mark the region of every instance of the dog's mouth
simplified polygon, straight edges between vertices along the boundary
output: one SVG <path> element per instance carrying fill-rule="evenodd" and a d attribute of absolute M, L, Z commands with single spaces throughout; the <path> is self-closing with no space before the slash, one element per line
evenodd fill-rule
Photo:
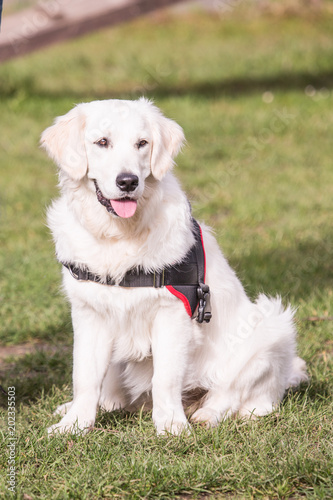
<path fill-rule="evenodd" d="M 111 200 L 104 197 L 98 185 L 96 180 L 94 180 L 97 198 L 100 203 L 105 207 L 108 212 L 116 216 L 123 218 L 128 218 L 133 216 L 137 208 L 137 201 L 129 197 L 125 197 L 118 199 Z"/>

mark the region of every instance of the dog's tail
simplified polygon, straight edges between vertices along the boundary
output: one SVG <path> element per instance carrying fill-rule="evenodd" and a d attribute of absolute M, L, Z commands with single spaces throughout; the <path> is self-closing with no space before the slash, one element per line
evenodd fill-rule
<path fill-rule="evenodd" d="M 269 334 L 274 336 L 275 331 L 279 331 L 278 340 L 284 339 L 285 342 L 290 344 L 290 351 L 295 353 L 291 360 L 289 372 L 286 382 L 285 390 L 290 387 L 297 387 L 300 383 L 308 381 L 309 378 L 307 373 L 305 361 L 296 355 L 296 339 L 297 333 L 294 319 L 295 311 L 290 305 L 285 308 L 283 307 L 281 297 L 269 298 L 264 295 L 259 295 L 256 304 L 260 311 L 266 319 L 266 326 L 270 330 Z"/>

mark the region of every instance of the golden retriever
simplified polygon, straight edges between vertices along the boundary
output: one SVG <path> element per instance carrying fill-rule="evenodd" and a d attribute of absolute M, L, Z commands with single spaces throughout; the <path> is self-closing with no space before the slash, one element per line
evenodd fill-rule
<path fill-rule="evenodd" d="M 176 157 L 184 142 L 183 129 L 175 122 L 165 117 L 157 107 L 144 98 L 135 101 L 107 100 L 80 104 L 63 116 L 58 117 L 53 125 L 42 133 L 41 144 L 58 165 L 61 195 L 48 210 L 48 223 L 53 235 L 58 260 L 63 263 L 63 286 L 71 305 L 74 336 L 73 401 L 60 406 L 56 413 L 62 415 L 61 421 L 49 428 L 49 432 L 85 432 L 94 425 L 97 410 L 99 406 L 108 411 L 127 407 L 136 402 L 152 401 L 152 418 L 158 433 L 170 432 L 176 434 L 189 429 L 190 425 L 184 411 L 182 398 L 194 390 L 204 391 L 205 396 L 200 399 L 191 419 L 211 426 L 236 413 L 246 416 L 268 414 L 281 400 L 287 388 L 307 379 L 305 364 L 296 354 L 296 335 L 292 307 L 283 308 L 280 298 L 269 298 L 261 294 L 254 303 L 249 300 L 240 282 L 222 254 L 212 233 L 205 225 L 200 224 L 206 262 L 205 282 L 210 289 L 212 319 L 208 322 L 197 322 L 198 308 L 193 315 L 185 298 L 169 286 L 122 286 L 124 277 L 134 273 L 150 276 L 154 273 L 160 276 L 164 269 L 177 269 L 195 245 L 194 223 L 187 198 L 171 171 Z"/>

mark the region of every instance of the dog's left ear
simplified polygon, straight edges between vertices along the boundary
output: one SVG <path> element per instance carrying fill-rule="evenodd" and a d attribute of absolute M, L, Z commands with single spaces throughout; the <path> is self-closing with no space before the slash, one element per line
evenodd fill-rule
<path fill-rule="evenodd" d="M 174 121 L 165 117 L 158 108 L 144 98 L 140 99 L 140 101 L 149 107 L 148 116 L 150 120 L 153 139 L 151 158 L 151 172 L 156 179 L 161 180 L 169 169 L 173 167 L 174 163 L 174 159 L 180 151 L 184 143 L 185 139 L 183 129 Z"/>
<path fill-rule="evenodd" d="M 88 166 L 84 143 L 84 139 L 85 117 L 81 108 L 82 104 L 74 108 L 65 115 L 57 118 L 54 124 L 45 130 L 41 137 L 41 146 L 45 148 L 51 158 L 56 162 L 60 169 L 64 170 L 70 177 L 76 180 L 82 179 L 86 174 Z"/>

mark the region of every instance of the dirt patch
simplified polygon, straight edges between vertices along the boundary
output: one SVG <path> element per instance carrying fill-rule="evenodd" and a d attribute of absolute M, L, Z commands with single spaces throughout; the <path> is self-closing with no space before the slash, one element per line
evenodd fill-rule
<path fill-rule="evenodd" d="M 21 344 L 10 346 L 0 347 L 0 363 L 9 358 L 17 358 L 25 356 L 27 354 L 34 353 L 40 351 L 46 352 L 50 354 L 54 354 L 59 350 L 59 346 L 52 345 L 42 342 L 37 343 L 25 344 Z"/>

